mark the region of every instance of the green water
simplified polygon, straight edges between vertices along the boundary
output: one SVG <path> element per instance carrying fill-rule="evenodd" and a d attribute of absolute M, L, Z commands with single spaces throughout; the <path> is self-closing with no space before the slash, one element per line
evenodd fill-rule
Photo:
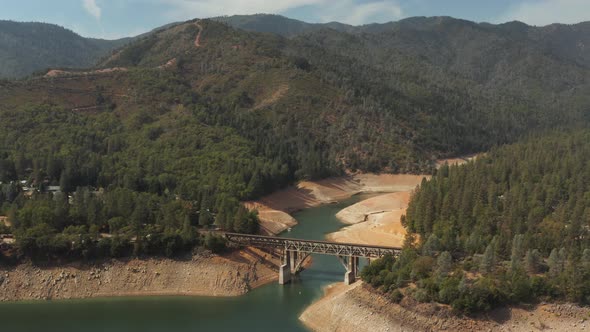
<path fill-rule="evenodd" d="M 343 280 L 344 270 L 335 256 L 314 255 L 312 266 L 301 273 L 298 280 L 283 286 L 274 283 L 254 290 L 243 296 L 230 298 L 190 297 L 148 297 L 71 300 L 40 302 L 0 303 L 0 331 L 76 331 L 140 331 L 144 332 L 153 331 L 163 332 L 176 331 L 308 331 L 298 320 L 298 316 L 305 308 L 322 295 L 322 288 L 331 283 Z M 343 208 L 367 197 L 356 196 L 341 203 L 304 210 L 294 215 L 299 223 L 291 232 L 282 234 L 287 237 L 323 240 L 326 234 L 337 230 L 343 226 L 335 217 L 336 213 Z"/>

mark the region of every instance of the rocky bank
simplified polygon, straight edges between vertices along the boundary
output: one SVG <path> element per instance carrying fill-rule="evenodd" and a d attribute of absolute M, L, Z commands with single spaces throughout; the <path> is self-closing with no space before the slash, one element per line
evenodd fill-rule
<path fill-rule="evenodd" d="M 59 299 L 124 296 L 175 295 L 208 296 L 235 296 L 244 294 L 251 289 L 273 281 L 277 279 L 277 267 L 278 261 L 269 254 L 254 248 L 248 248 L 222 256 L 202 252 L 182 260 L 175 260 L 162 258 L 113 260 L 89 263 L 75 263 L 51 267 L 43 267 L 27 263 L 12 267 L 0 266 L 0 301 L 12 301 L 46 299 Z"/>
<path fill-rule="evenodd" d="M 402 304 L 394 304 L 388 301 L 384 296 L 375 293 L 364 286 L 361 281 L 349 286 L 339 284 L 331 285 L 326 291 L 326 295 L 306 309 L 299 318 L 311 330 L 319 332 L 328 331 L 350 332 L 375 331 L 405 332 L 422 331 L 453 331 L 460 332 L 483 331 L 517 332 L 534 331 L 590 331 L 590 309 L 570 304 L 542 304 L 532 307 L 517 307 L 497 309 L 484 316 L 476 317 L 459 317 L 453 314 L 447 306 L 435 304 L 420 304 L 402 301 Z"/>

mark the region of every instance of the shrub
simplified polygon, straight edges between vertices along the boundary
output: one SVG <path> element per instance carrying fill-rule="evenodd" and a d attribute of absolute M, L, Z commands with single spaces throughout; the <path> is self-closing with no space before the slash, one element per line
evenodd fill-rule
<path fill-rule="evenodd" d="M 432 299 L 430 295 L 428 294 L 427 290 L 423 289 L 418 289 L 413 295 L 414 299 L 418 301 L 423 303 L 432 301 Z"/>
<path fill-rule="evenodd" d="M 421 256 L 415 260 L 412 266 L 411 278 L 415 280 L 425 278 L 429 276 L 432 271 L 433 266 L 435 265 L 435 259 L 429 256 Z"/>
<path fill-rule="evenodd" d="M 460 294 L 458 287 L 461 279 L 454 277 L 450 277 L 452 278 L 447 278 L 442 281 L 439 286 L 438 299 L 440 303 L 450 304 L 458 298 L 459 298 Z"/>
<path fill-rule="evenodd" d="M 404 297 L 403 293 L 398 289 L 394 289 L 394 290 L 390 292 L 389 297 L 392 302 L 396 303 L 400 303 Z"/>
<path fill-rule="evenodd" d="M 225 251 L 227 247 L 226 245 L 226 241 L 223 237 L 216 235 L 210 234 L 210 233 L 205 236 L 204 243 L 205 248 L 209 249 L 210 250 L 215 253 L 219 253 Z"/>

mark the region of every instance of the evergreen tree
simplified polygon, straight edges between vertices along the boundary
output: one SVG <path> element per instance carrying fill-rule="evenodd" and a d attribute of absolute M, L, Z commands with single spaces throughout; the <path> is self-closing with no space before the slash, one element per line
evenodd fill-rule
<path fill-rule="evenodd" d="M 434 233 L 429 236 L 427 240 L 422 247 L 422 251 L 423 255 L 425 255 L 432 256 L 440 250 L 440 241 Z"/>
<path fill-rule="evenodd" d="M 437 271 L 436 269 L 437 274 L 441 277 L 445 277 L 448 275 L 452 268 L 452 258 L 451 254 L 447 251 L 444 251 L 438 256 L 437 261 Z"/>
<path fill-rule="evenodd" d="M 512 244 L 511 256 L 510 267 L 513 272 L 518 270 L 522 268 L 522 259 L 524 255 L 524 236 L 521 234 L 514 236 Z"/>
<path fill-rule="evenodd" d="M 554 278 L 558 276 L 562 272 L 563 268 L 563 262 L 560 255 L 558 250 L 554 248 L 551 252 L 547 262 L 549 269 L 549 275 Z"/>
<path fill-rule="evenodd" d="M 479 270 L 482 274 L 486 274 L 492 272 L 496 262 L 494 250 L 492 245 L 491 244 L 487 246 L 485 251 L 481 259 Z"/>
<path fill-rule="evenodd" d="M 531 274 L 535 274 L 539 272 L 540 270 L 541 257 L 539 252 L 537 252 L 539 251 L 535 249 L 533 250 L 528 250 L 525 256 L 526 271 Z"/>
<path fill-rule="evenodd" d="M 588 269 L 589 273 L 590 271 L 590 248 L 586 248 L 588 249 L 584 249 L 581 259 L 581 263 L 584 268 Z"/>

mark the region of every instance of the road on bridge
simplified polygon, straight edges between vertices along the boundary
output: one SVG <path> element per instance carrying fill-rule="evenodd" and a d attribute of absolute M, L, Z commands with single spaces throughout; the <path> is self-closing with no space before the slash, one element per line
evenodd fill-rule
<path fill-rule="evenodd" d="M 285 284 L 291 280 L 291 274 L 295 274 L 300 271 L 303 261 L 311 254 L 321 254 L 337 256 L 346 269 L 345 278 L 345 283 L 349 284 L 353 282 L 358 275 L 358 270 L 359 257 L 372 258 L 378 258 L 387 255 L 397 256 L 403 250 L 398 247 L 393 247 L 353 244 L 288 238 L 269 236 L 241 234 L 237 233 L 224 233 L 225 238 L 230 242 L 238 245 L 278 249 L 282 251 L 283 263 L 280 268 L 279 275 L 279 284 Z"/>

